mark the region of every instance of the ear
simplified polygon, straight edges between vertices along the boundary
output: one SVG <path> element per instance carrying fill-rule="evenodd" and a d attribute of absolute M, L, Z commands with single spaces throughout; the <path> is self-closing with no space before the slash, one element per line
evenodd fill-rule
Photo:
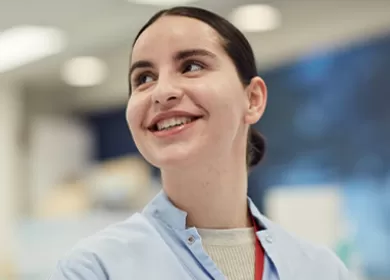
<path fill-rule="evenodd" d="M 265 83 L 259 76 L 252 78 L 250 83 L 246 88 L 246 92 L 248 100 L 248 106 L 246 114 L 244 119 L 246 124 L 250 125 L 254 124 L 261 118 L 264 113 L 266 107 L 267 99 L 267 88 Z"/>

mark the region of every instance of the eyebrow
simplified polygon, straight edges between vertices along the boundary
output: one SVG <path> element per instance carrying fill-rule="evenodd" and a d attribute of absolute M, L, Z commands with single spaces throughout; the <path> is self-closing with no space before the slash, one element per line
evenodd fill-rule
<path fill-rule="evenodd" d="M 216 58 L 216 55 L 213 53 L 204 49 L 189 49 L 187 50 L 178 51 L 178 52 L 174 54 L 173 59 L 175 61 L 181 61 L 191 57 L 198 56 Z M 127 76 L 131 77 L 132 73 L 137 69 L 142 68 L 151 68 L 155 65 L 150 61 L 146 60 L 141 60 L 134 62 L 131 66 L 129 70 L 129 75 Z"/>
<path fill-rule="evenodd" d="M 213 53 L 204 49 L 190 49 L 188 50 L 184 50 L 177 52 L 174 56 L 174 60 L 176 61 L 180 61 L 190 57 L 197 56 L 202 56 L 214 58 L 217 56 Z"/>

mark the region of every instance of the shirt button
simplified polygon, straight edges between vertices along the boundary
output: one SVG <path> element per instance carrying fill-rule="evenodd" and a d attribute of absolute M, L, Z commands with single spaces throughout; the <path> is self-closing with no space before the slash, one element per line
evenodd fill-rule
<path fill-rule="evenodd" d="M 195 241 L 195 237 L 191 235 L 191 236 L 188 237 L 187 241 L 189 245 L 192 245 Z"/>
<path fill-rule="evenodd" d="M 267 234 L 265 238 L 266 242 L 270 244 L 272 244 L 273 240 L 272 236 Z"/>

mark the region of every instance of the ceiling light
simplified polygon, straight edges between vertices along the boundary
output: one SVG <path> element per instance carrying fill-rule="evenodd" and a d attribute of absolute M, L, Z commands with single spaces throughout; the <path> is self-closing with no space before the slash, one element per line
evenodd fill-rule
<path fill-rule="evenodd" d="M 34 26 L 19 26 L 3 31 L 0 35 L 0 73 L 14 69 L 26 64 L 36 61 L 45 57 L 53 55 L 61 52 L 65 45 L 64 34 L 59 30 L 54 28 Z"/>
<path fill-rule="evenodd" d="M 281 24 L 281 16 L 279 11 L 275 8 L 271 6 L 263 4 L 255 4 L 251 5 L 247 5 L 241 6 L 235 9 L 232 13 L 230 17 L 232 22 L 236 27 L 245 32 L 252 32 L 267 31 L 275 29 Z"/>
<path fill-rule="evenodd" d="M 63 80 L 68 84 L 73 86 L 82 87 L 87 87 L 97 85 L 103 82 L 107 75 L 107 68 L 103 61 L 95 57 L 85 56 L 87 57 L 77 57 L 72 59 L 68 61 L 64 64 L 61 72 Z"/>
<path fill-rule="evenodd" d="M 181 5 L 185 5 L 197 2 L 199 0 L 129 0 L 127 1 L 132 2 L 138 4 L 150 5 L 161 6 Z"/>

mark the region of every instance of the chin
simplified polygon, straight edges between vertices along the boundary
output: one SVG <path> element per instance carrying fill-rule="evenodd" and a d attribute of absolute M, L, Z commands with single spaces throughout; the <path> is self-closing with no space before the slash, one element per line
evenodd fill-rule
<path fill-rule="evenodd" d="M 195 149 L 180 149 L 172 147 L 167 147 L 161 150 L 160 150 L 158 154 L 158 158 L 154 158 L 153 161 L 158 168 L 162 169 L 181 168 L 191 164 L 199 153 L 200 152 L 196 153 Z"/>

